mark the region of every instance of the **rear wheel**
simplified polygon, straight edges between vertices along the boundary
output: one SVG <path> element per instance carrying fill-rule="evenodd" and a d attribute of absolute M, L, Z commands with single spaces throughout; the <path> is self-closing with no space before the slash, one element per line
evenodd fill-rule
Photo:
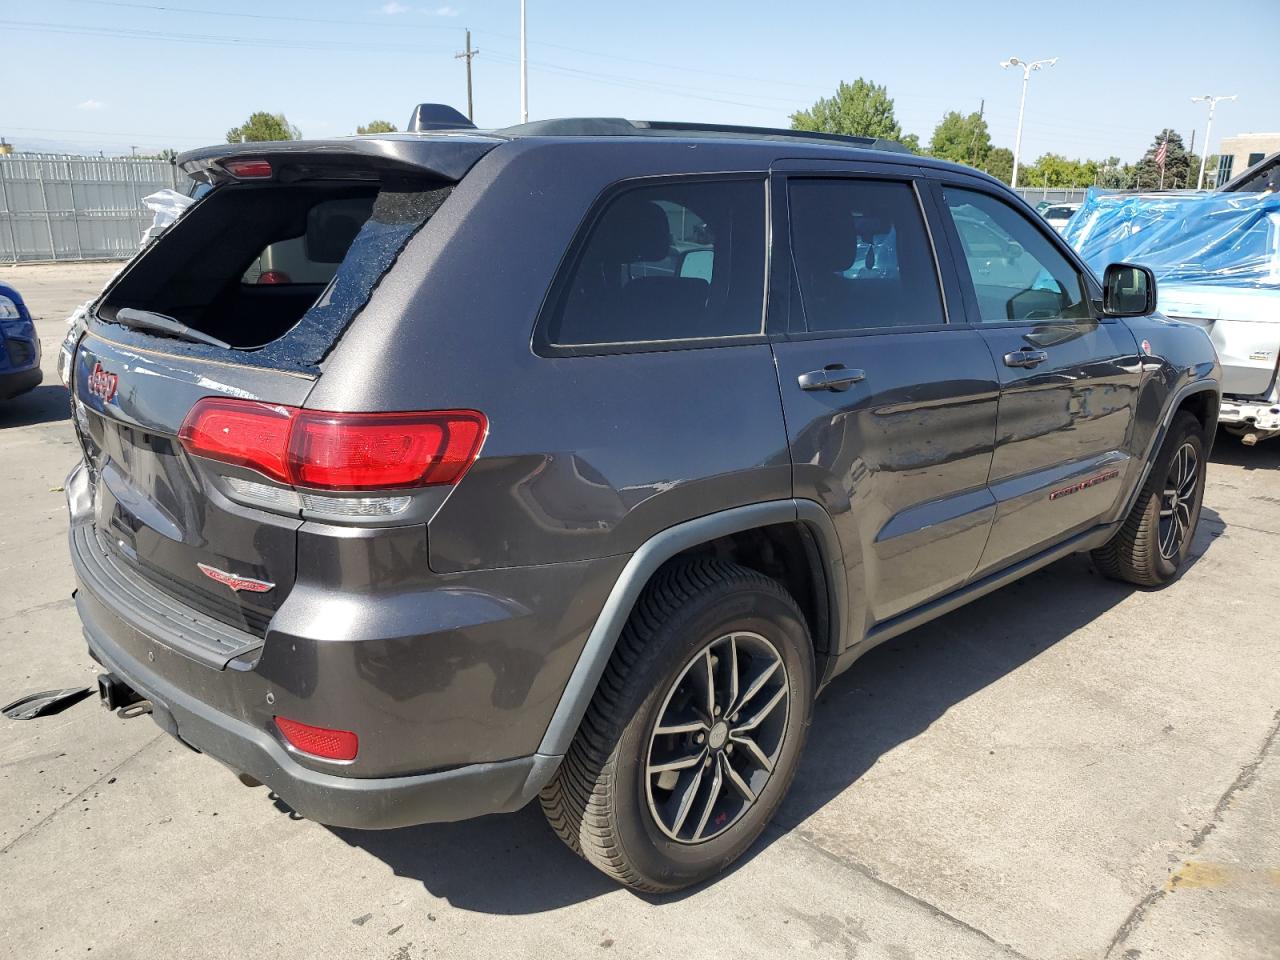
<path fill-rule="evenodd" d="M 1202 428 L 1194 416 L 1184 411 L 1176 416 L 1147 480 L 1123 526 L 1105 546 L 1094 551 L 1092 555 L 1099 570 L 1108 576 L 1143 586 L 1162 586 L 1173 579 L 1188 555 L 1199 522 L 1206 472 L 1206 454 Z"/>
<path fill-rule="evenodd" d="M 814 689 L 813 653 L 803 617 L 788 592 L 774 580 L 734 564 L 707 559 L 662 570 L 638 602 L 570 751 L 540 800 L 549 821 L 562 840 L 603 872 L 635 890 L 658 892 L 680 889 L 722 871 L 748 848 L 771 817 L 791 781 L 807 734 Z"/>

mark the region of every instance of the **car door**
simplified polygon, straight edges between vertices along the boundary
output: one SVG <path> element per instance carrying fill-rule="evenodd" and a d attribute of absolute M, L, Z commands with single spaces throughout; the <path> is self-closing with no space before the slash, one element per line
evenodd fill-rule
<path fill-rule="evenodd" d="M 835 173 L 824 171 L 775 171 L 773 178 L 773 247 L 769 320 L 792 459 L 795 496 L 821 502 L 836 524 L 848 570 L 853 636 L 961 585 L 977 566 L 995 512 L 986 484 L 993 448 L 999 383 L 990 353 L 978 332 L 948 323 L 948 311 L 961 311 L 955 273 L 940 271 L 923 211 L 924 201 L 914 168 L 883 164 L 851 165 Z"/>
<path fill-rule="evenodd" d="M 1139 468 L 1130 455 L 1131 432 L 1140 377 L 1140 360 L 1134 338 L 1125 323 L 1102 317 L 1096 282 L 1049 229 L 984 182 L 946 174 L 938 179 L 935 192 L 961 278 L 969 320 L 988 345 L 999 376 L 1001 388 L 996 445 L 989 482 L 998 510 L 978 575 L 1020 560 L 1100 521 L 1127 487 L 1128 471 Z"/>

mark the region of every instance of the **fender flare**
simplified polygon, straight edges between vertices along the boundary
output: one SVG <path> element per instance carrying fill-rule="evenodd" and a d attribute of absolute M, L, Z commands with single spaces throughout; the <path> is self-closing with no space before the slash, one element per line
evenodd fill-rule
<path fill-rule="evenodd" d="M 804 522 L 815 534 L 826 579 L 833 637 L 832 653 L 841 652 L 847 644 L 848 616 L 844 558 L 832 519 L 818 503 L 803 499 L 786 499 L 745 505 L 687 521 L 661 531 L 642 544 L 630 558 L 611 591 L 580 654 L 536 753 L 546 758 L 560 758 L 567 752 L 608 664 L 624 626 L 637 600 L 655 572 L 666 562 L 681 552 L 724 536 L 774 524 Z"/>
<path fill-rule="evenodd" d="M 1203 392 L 1216 392 L 1221 399 L 1221 392 L 1218 381 L 1213 378 L 1205 378 L 1188 382 L 1171 394 L 1171 399 L 1162 413 L 1158 429 L 1153 432 L 1153 436 L 1143 457 L 1143 468 L 1137 482 L 1121 503 L 1121 508 L 1112 516 L 1111 523 L 1118 523 L 1124 520 L 1128 515 L 1146 483 L 1156 457 L 1161 449 L 1175 414 L 1185 399 L 1195 394 Z"/>

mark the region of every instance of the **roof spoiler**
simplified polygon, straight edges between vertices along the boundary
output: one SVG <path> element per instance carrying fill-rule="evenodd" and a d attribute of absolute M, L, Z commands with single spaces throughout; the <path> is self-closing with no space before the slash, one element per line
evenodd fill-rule
<path fill-rule="evenodd" d="M 406 128 L 406 132 L 421 132 L 431 130 L 456 129 L 476 129 L 475 124 L 458 110 L 446 104 L 430 103 L 420 103 L 414 108 Z"/>
<path fill-rule="evenodd" d="M 240 180 L 274 180 L 278 182 L 324 179 L 366 179 L 381 172 L 414 175 L 426 174 L 451 181 L 459 181 L 483 155 L 501 142 L 498 138 L 466 133 L 458 136 L 426 137 L 409 134 L 392 134 L 331 140 L 225 144 L 186 152 L 175 159 L 178 167 L 191 178 L 215 184 Z M 251 175 L 238 173 L 235 161 L 262 161 Z"/>

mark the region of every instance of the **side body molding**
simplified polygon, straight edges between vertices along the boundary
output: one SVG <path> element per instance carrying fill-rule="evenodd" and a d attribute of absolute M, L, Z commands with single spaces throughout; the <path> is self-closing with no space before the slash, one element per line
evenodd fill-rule
<path fill-rule="evenodd" d="M 808 525 L 819 545 L 826 581 L 832 637 L 830 654 L 836 655 L 846 647 L 849 614 L 843 556 L 833 524 L 820 504 L 807 500 L 787 499 L 743 506 L 680 523 L 653 536 L 632 555 L 610 594 L 592 630 L 540 744 L 537 754 L 549 758 L 559 758 L 567 752 L 604 672 L 624 626 L 641 592 L 662 564 L 683 551 L 718 538 L 759 527 L 800 521 Z"/>

